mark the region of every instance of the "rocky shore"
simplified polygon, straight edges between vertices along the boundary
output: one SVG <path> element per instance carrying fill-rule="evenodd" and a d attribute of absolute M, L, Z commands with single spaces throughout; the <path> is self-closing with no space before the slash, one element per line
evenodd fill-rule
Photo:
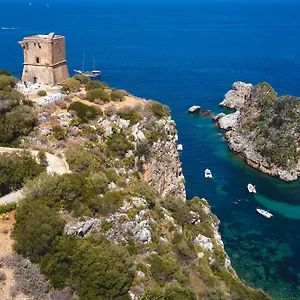
<path fill-rule="evenodd" d="M 280 134 L 284 137 L 288 137 L 293 135 L 293 128 L 288 131 L 274 127 L 273 123 L 276 123 L 279 118 L 276 114 L 276 109 L 272 108 L 280 102 L 286 99 L 276 98 L 277 95 L 271 87 L 265 83 L 255 86 L 251 84 L 242 82 L 235 82 L 231 90 L 226 93 L 225 98 L 219 105 L 235 111 L 229 114 L 220 113 L 213 118 L 217 126 L 225 131 L 225 138 L 228 142 L 229 149 L 241 156 L 248 165 L 266 174 L 277 177 L 285 181 L 292 181 L 297 179 L 300 173 L 300 165 L 296 155 L 296 160 L 294 164 L 290 164 L 291 159 L 280 160 L 280 155 L 284 157 L 284 153 L 278 153 L 279 158 L 275 157 L 276 152 L 280 139 Z M 268 103 L 261 105 L 260 101 L 269 95 L 274 93 L 275 97 Z M 267 105 L 270 105 L 270 116 L 265 112 Z M 290 146 L 287 142 L 286 149 Z"/>

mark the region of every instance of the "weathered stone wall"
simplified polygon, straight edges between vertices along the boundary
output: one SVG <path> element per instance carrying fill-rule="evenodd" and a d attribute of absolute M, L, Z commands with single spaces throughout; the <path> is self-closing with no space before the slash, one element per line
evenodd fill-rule
<path fill-rule="evenodd" d="M 52 64 L 55 65 L 66 61 L 65 46 L 65 39 L 64 37 L 60 37 L 58 38 L 54 38 L 52 44 Z"/>
<path fill-rule="evenodd" d="M 52 33 L 47 36 L 43 35 L 38 35 L 30 37 L 25 37 L 23 41 L 20 43 L 24 50 L 24 67 L 22 77 L 22 81 L 35 82 L 50 85 L 60 84 L 69 78 L 68 68 L 66 64 L 65 47 L 65 38 L 62 36 L 56 36 Z"/>

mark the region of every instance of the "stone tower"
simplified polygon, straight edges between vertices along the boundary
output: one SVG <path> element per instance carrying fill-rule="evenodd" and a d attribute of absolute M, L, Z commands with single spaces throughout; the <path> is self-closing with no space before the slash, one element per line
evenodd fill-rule
<path fill-rule="evenodd" d="M 65 44 L 65 37 L 60 35 L 56 35 L 52 32 L 47 35 L 35 35 L 26 37 L 19 43 L 24 50 L 24 65 L 22 77 L 22 81 L 52 85 L 61 84 L 70 77 L 66 63 Z"/>

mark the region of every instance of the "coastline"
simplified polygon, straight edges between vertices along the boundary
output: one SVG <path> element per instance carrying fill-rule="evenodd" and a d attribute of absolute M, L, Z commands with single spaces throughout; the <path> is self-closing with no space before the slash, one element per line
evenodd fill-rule
<path fill-rule="evenodd" d="M 300 162 L 296 163 L 293 168 L 284 168 L 276 165 L 270 161 L 269 157 L 263 155 L 258 151 L 257 141 L 253 135 L 252 137 L 248 130 L 248 134 L 243 128 L 245 122 L 244 119 L 247 113 L 245 107 L 247 103 L 251 102 L 251 93 L 253 89 L 253 85 L 242 82 L 235 82 L 231 90 L 226 93 L 225 98 L 220 104 L 220 106 L 229 109 L 234 112 L 228 114 L 220 113 L 212 118 L 216 125 L 225 132 L 224 138 L 228 143 L 228 148 L 251 167 L 263 173 L 280 179 L 286 182 L 296 181 L 300 173 Z M 259 111 L 253 113 L 259 115 Z"/>

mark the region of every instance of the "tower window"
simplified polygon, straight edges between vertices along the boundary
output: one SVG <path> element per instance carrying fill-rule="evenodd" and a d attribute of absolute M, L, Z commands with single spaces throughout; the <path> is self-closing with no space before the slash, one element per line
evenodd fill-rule
<path fill-rule="evenodd" d="M 39 64 L 40 62 L 40 58 L 38 57 L 36 57 L 36 63 Z"/>

